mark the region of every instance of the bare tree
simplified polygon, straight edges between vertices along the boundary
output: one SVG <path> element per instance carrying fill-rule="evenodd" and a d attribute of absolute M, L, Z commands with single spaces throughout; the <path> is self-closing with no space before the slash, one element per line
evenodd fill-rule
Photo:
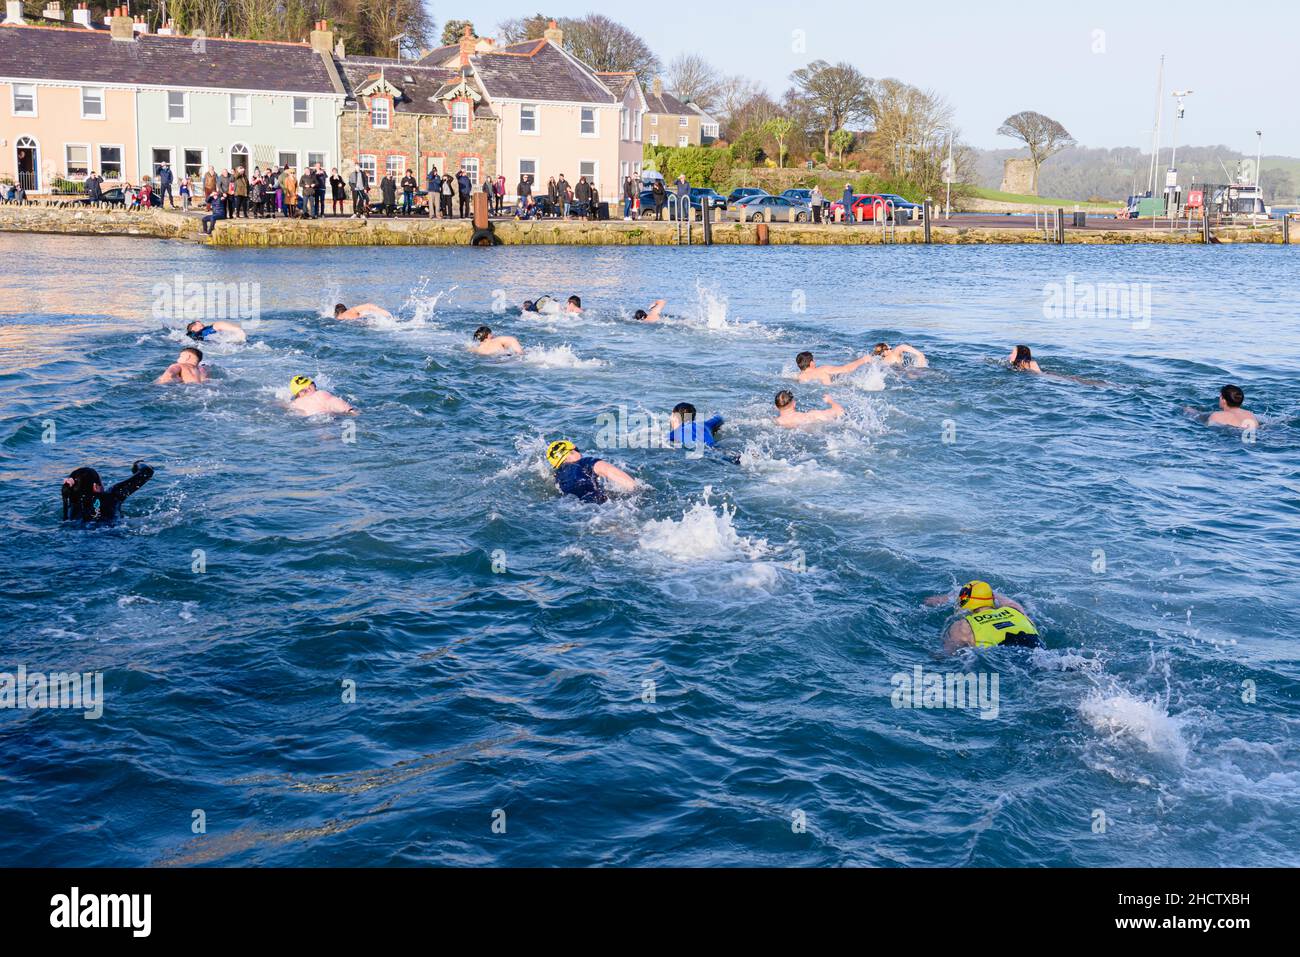
<path fill-rule="evenodd" d="M 507 19 L 499 24 L 497 30 L 502 43 L 510 44 L 533 40 L 541 39 L 549 24 L 550 18 L 540 13 L 530 16 Z"/>
<path fill-rule="evenodd" d="M 668 66 L 668 88 L 681 100 L 695 103 L 707 112 L 711 112 L 718 100 L 723 82 L 720 74 L 701 54 L 685 53 L 676 57 Z"/>
<path fill-rule="evenodd" d="M 1034 167 L 1034 193 L 1037 194 L 1039 171 L 1044 161 L 1061 150 L 1076 143 L 1074 139 L 1060 122 L 1034 111 L 1023 111 L 1007 118 L 998 130 L 998 134 L 1021 140 L 1029 150 Z"/>
<path fill-rule="evenodd" d="M 830 135 L 846 124 L 867 118 L 872 104 L 872 81 L 851 64 L 844 62 L 833 65 L 823 60 L 818 60 L 793 72 L 790 78 L 799 94 L 819 116 L 823 133 L 823 153 L 830 155 Z"/>
<path fill-rule="evenodd" d="M 660 61 L 641 37 L 622 25 L 599 14 L 589 14 L 581 19 L 565 19 L 559 22 L 564 34 L 563 42 L 566 50 L 597 71 L 623 71 L 635 73 L 643 84 L 648 82 L 660 71 Z"/>

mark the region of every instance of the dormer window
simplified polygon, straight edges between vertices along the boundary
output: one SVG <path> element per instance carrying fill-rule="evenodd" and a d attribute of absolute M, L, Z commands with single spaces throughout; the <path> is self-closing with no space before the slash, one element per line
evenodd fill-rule
<path fill-rule="evenodd" d="M 462 100 L 452 103 L 452 132 L 469 132 L 470 112 L 469 104 Z"/>
<path fill-rule="evenodd" d="M 370 111 L 372 128 L 379 129 L 388 129 L 390 125 L 390 101 L 382 97 L 374 97 L 371 101 Z"/>

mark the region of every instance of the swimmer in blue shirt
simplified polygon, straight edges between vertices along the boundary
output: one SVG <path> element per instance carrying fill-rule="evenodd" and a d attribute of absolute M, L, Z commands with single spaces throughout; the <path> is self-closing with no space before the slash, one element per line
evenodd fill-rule
<path fill-rule="evenodd" d="M 724 420 L 722 416 L 715 415 L 702 423 L 696 421 L 697 411 L 693 403 L 681 402 L 674 407 L 670 415 L 668 441 L 673 444 L 696 448 L 701 442 L 705 447 L 712 448 L 716 445 L 715 433 L 723 426 Z"/>
<path fill-rule="evenodd" d="M 204 341 L 219 334 L 231 341 L 242 342 L 246 340 L 246 332 L 236 324 L 224 321 L 215 321 L 209 325 L 197 320 L 186 324 L 186 335 L 195 341 Z"/>
<path fill-rule="evenodd" d="M 624 471 L 601 459 L 583 456 L 573 443 L 567 440 L 551 442 L 546 451 L 546 460 L 553 470 L 556 483 L 561 493 L 575 496 L 586 502 L 603 503 L 609 498 L 599 478 L 621 491 L 635 490 L 635 480 Z"/>

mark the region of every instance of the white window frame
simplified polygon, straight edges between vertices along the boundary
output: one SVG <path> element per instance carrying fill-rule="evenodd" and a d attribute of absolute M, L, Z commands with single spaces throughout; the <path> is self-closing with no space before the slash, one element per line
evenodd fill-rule
<path fill-rule="evenodd" d="M 316 164 L 310 161 L 313 155 L 320 157 L 320 164 L 323 169 L 328 170 L 332 168 L 329 161 L 330 157 L 327 151 L 322 151 L 308 150 L 304 152 L 304 163 L 314 168 Z"/>
<path fill-rule="evenodd" d="M 291 99 L 291 122 L 293 127 L 298 128 L 314 128 L 314 105 L 313 98 L 307 97 L 293 96 Z M 297 118 L 299 100 L 305 104 L 306 118 L 305 122 L 299 122 Z"/>
<path fill-rule="evenodd" d="M 227 156 L 232 170 L 235 169 L 233 156 L 237 154 L 248 156 L 248 164 L 245 169 L 250 170 L 254 162 L 254 158 L 255 154 L 253 148 L 243 141 L 237 141 L 231 144 Z M 243 147 L 242 151 L 236 149 L 236 147 Z"/>
<path fill-rule="evenodd" d="M 404 176 L 407 170 L 406 161 L 406 156 L 402 154 L 389 154 L 385 159 L 385 173 L 398 181 Z M 394 161 L 398 164 L 398 169 L 393 169 Z"/>
<path fill-rule="evenodd" d="M 533 136 L 540 135 L 540 117 L 541 113 L 539 104 L 520 104 L 520 114 L 519 131 L 520 135 Z M 533 126 L 533 130 L 524 130 L 523 125 L 524 109 L 532 110 Z"/>
<path fill-rule="evenodd" d="M 92 121 L 106 121 L 106 91 L 104 87 L 84 86 L 80 88 L 81 114 L 81 119 Z M 86 107 L 87 93 L 91 91 L 98 91 L 99 115 L 87 114 Z"/>
<path fill-rule="evenodd" d="M 232 126 L 252 126 L 253 99 L 251 93 L 229 93 L 228 98 L 228 123 Z M 246 107 L 247 119 L 241 122 L 236 117 L 236 102 L 241 99 L 246 101 Z"/>
<path fill-rule="evenodd" d="M 533 168 L 531 174 L 533 178 L 533 185 L 536 186 L 538 171 L 540 164 L 540 159 L 535 157 L 518 157 L 518 177 L 516 180 L 516 185 L 525 173 L 523 166 L 524 162 L 533 163 Z"/>
<path fill-rule="evenodd" d="M 470 104 L 464 100 L 457 100 L 451 104 L 451 131 L 455 133 L 465 133 L 469 132 L 470 124 Z M 458 122 L 462 117 L 461 110 L 463 110 L 464 128 L 458 128 Z"/>
<path fill-rule="evenodd" d="M 598 138 L 600 134 L 599 110 L 594 107 L 579 107 L 579 114 L 578 133 L 581 138 Z M 583 133 L 584 113 L 590 112 L 592 121 L 592 133 Z"/>
<path fill-rule="evenodd" d="M 289 166 L 300 174 L 303 170 L 300 152 L 295 149 L 287 149 L 277 148 L 275 152 L 277 167 Z M 282 160 L 285 155 L 291 155 L 293 158 L 293 162 L 288 164 L 283 163 Z"/>
<path fill-rule="evenodd" d="M 89 142 L 68 142 L 64 144 L 64 172 L 70 179 L 72 175 L 69 168 L 68 148 L 72 147 L 80 147 L 85 149 L 86 153 L 86 173 L 82 176 L 87 176 L 91 170 L 95 169 L 92 161 L 94 153 L 92 146 Z"/>
<path fill-rule="evenodd" d="M 38 89 L 37 84 L 15 83 L 11 87 L 11 112 L 12 116 L 33 117 L 38 116 Z M 18 110 L 17 101 L 20 89 L 30 89 L 31 111 L 25 110 Z"/>
<path fill-rule="evenodd" d="M 659 117 L 658 114 L 651 114 L 650 117 L 651 126 L 656 127 L 658 126 L 658 121 Z"/>
<path fill-rule="evenodd" d="M 164 97 L 164 119 L 170 123 L 188 123 L 190 119 L 190 100 L 189 93 L 185 91 L 166 91 Z M 173 118 L 171 114 L 171 98 L 174 94 L 181 97 L 182 114 L 181 118 Z"/>
<path fill-rule="evenodd" d="M 157 174 L 154 168 L 154 150 L 165 150 L 167 153 L 167 163 L 173 170 L 173 175 L 175 175 L 175 147 L 166 145 L 162 146 L 158 146 L 150 145 L 148 155 L 149 175 L 156 178 Z"/>
<path fill-rule="evenodd" d="M 620 109 L 620 136 L 621 140 L 626 141 L 630 139 L 631 131 L 630 113 L 625 107 Z"/>
<path fill-rule="evenodd" d="M 593 166 L 593 171 L 591 175 L 587 176 L 588 185 L 599 188 L 600 174 L 600 164 L 598 160 L 592 159 L 579 159 L 577 169 L 577 175 L 579 179 L 587 175 L 582 172 L 583 165 L 588 162 Z"/>
<path fill-rule="evenodd" d="M 650 139 L 650 144 L 653 146 L 659 146 L 659 138 L 658 133 L 652 133 Z"/>
<path fill-rule="evenodd" d="M 116 178 L 125 179 L 125 148 L 124 144 L 109 143 L 100 143 L 95 146 L 95 157 L 98 161 L 96 168 L 102 177 L 104 175 L 105 165 L 103 157 L 103 149 L 115 149 L 119 151 L 119 159 L 118 163 L 119 173 Z"/>
<path fill-rule="evenodd" d="M 687 128 L 689 124 L 689 118 L 685 115 L 679 115 L 678 120 L 679 120 L 678 124 L 679 128 Z"/>
<path fill-rule="evenodd" d="M 678 147 L 685 147 L 689 146 L 689 136 L 686 134 L 680 134 L 678 138 Z"/>
<path fill-rule="evenodd" d="M 384 96 L 372 96 L 369 108 L 371 129 L 391 130 L 393 106 L 392 101 Z M 382 106 L 384 121 L 382 125 L 377 123 L 375 110 L 377 105 Z"/>
<path fill-rule="evenodd" d="M 374 185 L 377 179 L 378 167 L 378 158 L 377 154 L 362 153 L 358 155 L 357 163 L 357 167 L 365 171 L 371 184 Z M 370 160 L 369 167 L 365 161 Z"/>
<path fill-rule="evenodd" d="M 181 147 L 181 167 L 182 175 L 198 176 L 201 179 L 205 172 L 208 164 L 207 159 L 207 151 L 206 147 Z M 196 173 L 190 173 L 186 172 L 185 153 L 192 151 L 200 153 L 200 158 L 199 167 Z"/>
<path fill-rule="evenodd" d="M 477 191 L 482 182 L 481 177 L 483 172 L 480 158 L 476 156 L 460 156 L 459 166 L 466 171 L 472 185 L 472 191 Z M 473 174 L 470 173 L 470 163 L 473 163 Z"/>

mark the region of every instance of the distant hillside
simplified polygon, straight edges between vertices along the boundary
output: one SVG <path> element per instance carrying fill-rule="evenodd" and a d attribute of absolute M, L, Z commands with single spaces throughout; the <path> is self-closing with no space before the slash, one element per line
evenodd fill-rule
<path fill-rule="evenodd" d="M 1075 147 L 1063 151 L 1046 162 L 1040 172 L 1039 194 L 1084 201 L 1092 199 L 1121 200 L 1136 191 L 1145 192 L 1149 177 L 1150 155 L 1136 148 L 1111 149 Z M 1225 146 L 1199 147 L 1179 147 L 1177 160 L 1183 182 L 1194 176 L 1196 182 L 1226 182 L 1225 167 L 1231 173 L 1240 159 L 1255 159 Z M 1295 203 L 1300 189 L 1300 158 L 1269 156 L 1262 160 L 1262 179 L 1269 203 Z M 1008 158 L 1026 156 L 1027 151 L 1011 149 L 971 150 L 976 186 L 996 190 L 1001 185 L 1004 161 Z M 1170 160 L 1170 150 L 1166 148 L 1162 151 L 1156 179 L 1157 191 L 1163 187 L 1164 169 Z"/>

